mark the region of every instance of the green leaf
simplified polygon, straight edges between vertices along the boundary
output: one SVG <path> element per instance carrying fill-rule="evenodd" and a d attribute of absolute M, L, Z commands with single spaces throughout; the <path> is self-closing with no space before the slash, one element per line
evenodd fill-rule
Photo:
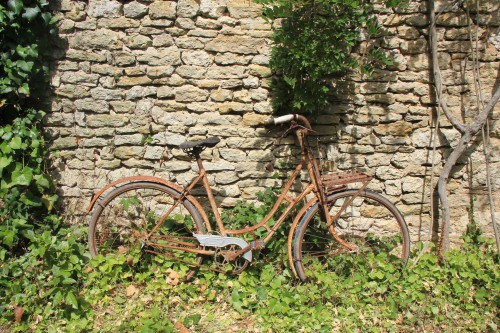
<path fill-rule="evenodd" d="M 35 6 L 36 7 L 32 7 L 26 8 L 25 12 L 22 15 L 22 17 L 28 19 L 26 20 L 31 21 L 41 12 L 39 7 Z"/>
<path fill-rule="evenodd" d="M 12 161 L 12 157 L 10 156 L 7 157 L 3 156 L 1 157 L 0 158 L 0 173 L 2 172 L 3 168 L 4 168 L 10 165 Z"/>
<path fill-rule="evenodd" d="M 78 309 L 78 303 L 76 298 L 74 294 L 70 291 L 69 291 L 65 298 L 65 300 L 66 304 L 71 305 L 74 309 Z"/>
<path fill-rule="evenodd" d="M 46 194 L 44 194 L 41 199 L 42 202 L 49 212 L 50 211 L 53 209 L 53 208 L 59 197 L 57 196 L 59 195 L 54 195 L 50 196 Z"/>
<path fill-rule="evenodd" d="M 30 191 L 25 192 L 20 198 L 20 201 L 29 206 L 39 207 L 42 206 L 42 201 L 40 197 L 35 195 Z"/>
<path fill-rule="evenodd" d="M 28 186 L 31 182 L 33 178 L 33 174 L 32 169 L 28 167 L 25 167 L 20 170 L 17 170 L 17 168 L 13 171 L 11 176 L 11 180 L 14 185 Z"/>
<path fill-rule="evenodd" d="M 10 147 L 14 150 L 20 149 L 22 145 L 22 139 L 19 137 L 14 137 L 10 142 Z"/>
<path fill-rule="evenodd" d="M 24 5 L 22 0 L 9 0 L 7 4 L 10 9 L 16 14 L 20 14 L 22 10 Z"/>

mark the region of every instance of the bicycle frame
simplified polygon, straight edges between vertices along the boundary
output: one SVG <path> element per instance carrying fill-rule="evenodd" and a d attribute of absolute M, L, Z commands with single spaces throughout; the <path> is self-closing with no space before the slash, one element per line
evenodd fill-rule
<path fill-rule="evenodd" d="M 263 219 L 254 225 L 246 228 L 238 229 L 226 229 L 224 223 L 220 214 L 208 179 L 207 174 L 200 157 L 200 151 L 194 151 L 193 154 L 197 162 L 198 168 L 198 176 L 194 178 L 191 182 L 181 193 L 172 207 L 164 215 L 147 235 L 146 240 L 150 238 L 158 228 L 162 225 L 166 218 L 186 197 L 190 196 L 190 192 L 197 184 L 201 182 L 207 195 L 210 205 L 215 217 L 218 232 L 223 236 L 231 235 L 252 234 L 259 228 L 264 228 L 267 232 L 266 236 L 261 240 L 254 235 L 254 241 L 260 240 L 262 242 L 254 248 L 250 245 L 238 251 L 231 255 L 232 260 L 251 249 L 262 249 L 270 242 L 275 234 L 289 215 L 294 207 L 309 194 L 313 192 L 316 198 L 314 202 L 318 201 L 323 208 L 328 228 L 336 240 L 347 248 L 353 250 L 352 246 L 344 241 L 338 236 L 333 227 L 333 221 L 331 217 L 328 213 L 328 208 L 326 204 L 326 196 L 322 184 L 319 167 L 311 151 L 306 145 L 304 141 L 306 134 L 310 131 L 304 127 L 303 129 L 294 129 L 301 148 L 301 160 L 288 180 L 281 194 L 276 201 L 273 207 Z M 295 198 L 291 198 L 287 196 L 292 186 L 295 182 L 301 171 L 305 166 L 307 169 L 312 182 Z M 281 204 L 285 201 L 289 202 L 284 211 L 270 228 L 267 224 L 269 220 L 276 214 Z M 171 245 L 149 243 L 152 247 L 159 246 L 164 248 L 181 249 L 177 246 Z M 211 251 L 194 249 L 187 249 L 188 250 L 195 253 L 206 254 Z M 205 220 L 205 225 L 209 233 L 213 231 L 208 220 Z"/>

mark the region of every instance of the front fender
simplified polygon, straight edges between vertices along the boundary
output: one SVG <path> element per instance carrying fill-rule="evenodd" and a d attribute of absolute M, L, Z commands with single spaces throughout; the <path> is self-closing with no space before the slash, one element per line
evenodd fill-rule
<path fill-rule="evenodd" d="M 94 206 L 97 201 L 102 195 L 104 193 L 111 188 L 121 184 L 144 181 L 147 182 L 159 183 L 163 185 L 167 186 L 175 190 L 180 193 L 182 193 L 184 189 L 183 187 L 177 184 L 167 180 L 158 177 L 150 176 L 134 176 L 130 177 L 125 177 L 112 182 L 107 185 L 94 194 L 90 203 L 86 211 L 87 216 L 92 210 Z M 204 209 L 194 197 L 190 195 L 185 196 L 190 202 L 199 212 L 204 222 L 208 232 L 211 232 L 211 229 L 208 217 Z"/>
<path fill-rule="evenodd" d="M 291 226 L 288 237 L 287 246 L 288 255 L 289 263 L 290 267 L 294 274 L 298 277 L 295 267 L 294 263 L 292 250 L 293 236 L 296 228 L 298 224 L 307 211 L 313 206 L 318 203 L 318 198 L 314 197 L 314 198 L 307 202 L 297 214 Z"/>

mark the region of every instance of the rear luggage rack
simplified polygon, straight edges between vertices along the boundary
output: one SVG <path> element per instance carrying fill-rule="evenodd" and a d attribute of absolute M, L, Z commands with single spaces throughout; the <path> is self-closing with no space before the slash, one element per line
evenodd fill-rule
<path fill-rule="evenodd" d="M 363 173 L 356 171 L 350 172 L 343 172 L 329 173 L 321 176 L 322 183 L 325 193 L 330 193 L 343 188 L 348 184 L 352 183 L 361 182 L 366 185 L 372 178 L 372 177 Z"/>

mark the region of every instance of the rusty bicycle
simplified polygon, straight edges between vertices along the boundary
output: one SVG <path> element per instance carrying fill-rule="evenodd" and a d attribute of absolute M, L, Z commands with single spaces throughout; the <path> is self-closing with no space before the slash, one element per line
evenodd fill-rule
<path fill-rule="evenodd" d="M 292 211 L 298 211 L 290 227 L 287 243 L 289 265 L 294 274 L 303 281 L 309 280 L 315 271 L 332 269 L 331 258 L 342 253 L 356 253 L 382 251 L 405 262 L 409 255 L 410 244 L 408 228 L 400 211 L 388 200 L 381 195 L 366 189 L 372 177 L 357 171 L 321 174 L 318 163 L 306 138 L 313 131 L 309 121 L 302 115 L 292 114 L 266 120 L 267 125 L 290 123 L 289 131 L 295 132 L 301 151 L 301 160 L 289 178 L 271 210 L 260 222 L 244 228 L 233 230 L 226 228 L 214 198 L 209 179 L 200 155 L 204 149 L 214 147 L 221 141 L 217 136 L 198 141 L 182 143 L 179 147 L 196 161 L 197 175 L 187 186 L 183 187 L 171 181 L 151 176 L 138 176 L 122 178 L 107 185 L 94 195 L 87 210 L 90 220 L 88 231 L 88 244 L 91 255 L 113 255 L 124 256 L 128 262 L 133 262 L 144 253 L 160 254 L 189 268 L 185 276 L 189 280 L 201 266 L 219 272 L 239 273 L 244 270 L 253 259 L 253 251 L 265 249 Z M 200 183 L 206 194 L 213 217 L 213 223 L 203 207 L 193 195 L 195 186 Z M 301 170 L 307 171 L 308 184 L 302 186 L 302 191 L 298 194 L 290 190 L 295 182 L 301 182 Z M 287 207 L 280 211 L 281 204 Z"/>

